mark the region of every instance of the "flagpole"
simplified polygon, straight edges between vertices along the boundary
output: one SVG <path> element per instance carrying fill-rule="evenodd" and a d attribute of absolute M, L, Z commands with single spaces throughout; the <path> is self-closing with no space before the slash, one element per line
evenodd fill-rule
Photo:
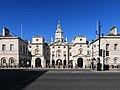
<path fill-rule="evenodd" d="M 23 35 L 22 28 L 22 21 L 21 24 L 21 39 L 22 37 L 22 33 Z"/>
<path fill-rule="evenodd" d="M 100 21 L 96 21 L 96 40 L 98 37 L 97 36 L 99 35 L 98 26 L 99 28 L 98 23 Z"/>

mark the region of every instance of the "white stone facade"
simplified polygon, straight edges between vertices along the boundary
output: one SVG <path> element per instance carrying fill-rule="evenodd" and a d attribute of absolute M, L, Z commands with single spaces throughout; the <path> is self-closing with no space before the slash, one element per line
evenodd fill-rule
<path fill-rule="evenodd" d="M 44 47 L 45 41 L 44 43 L 44 38 L 40 36 L 34 36 L 32 39 L 32 43 L 29 44 L 29 49 L 32 55 L 32 58 L 31 63 L 32 67 L 40 67 L 45 66 L 46 63 L 44 51 L 45 49 L 44 50 L 45 45 Z M 39 64 L 38 65 L 38 63 L 39 63 Z"/>
<path fill-rule="evenodd" d="M 102 50 L 102 56 L 99 56 L 99 40 L 98 38 L 94 40 L 90 43 L 90 41 L 87 41 L 86 37 L 81 35 L 76 36 L 72 41 L 71 43 L 67 42 L 67 37 L 65 40 L 63 34 L 62 28 L 59 20 L 56 31 L 54 39 L 51 38 L 51 42 L 49 43 L 44 41 L 46 40 L 41 36 L 36 36 L 32 37 L 32 41 L 31 42 L 27 42 L 18 37 L 11 35 L 7 29 L 3 28 L 3 33 L 4 34 L 0 35 L 0 61 L 1 59 L 0 64 L 1 67 L 7 66 L 19 66 L 24 67 L 24 66 L 44 68 L 88 68 L 94 65 L 96 67 L 99 60 L 100 57 L 100 63 L 108 65 L 111 67 L 118 67 L 120 64 L 120 34 L 118 34 L 116 25 L 113 27 L 107 35 L 103 36 L 101 36 L 100 41 L 100 49 Z M 106 55 L 106 52 L 110 54 L 108 55 Z M 103 53 L 104 53 L 105 53 L 104 56 Z"/>
<path fill-rule="evenodd" d="M 31 51 L 33 56 L 32 57 L 32 62 L 34 67 L 35 65 L 35 61 L 38 56 L 41 61 L 41 65 L 38 66 L 48 67 L 48 66 L 56 68 L 70 68 L 68 67 L 76 68 L 74 67 L 80 68 L 84 68 L 91 67 L 92 63 L 93 62 L 95 66 L 97 65 L 99 56 L 98 51 L 99 53 L 99 39 L 97 39 L 91 42 L 87 41 L 85 36 L 79 35 L 74 38 L 71 43 L 67 42 L 67 37 L 66 40 L 64 38 L 62 28 L 60 24 L 60 22 L 58 22 L 57 29 L 55 33 L 55 37 L 53 40 L 52 38 L 50 43 L 42 42 L 40 41 L 39 43 L 41 42 L 41 46 L 38 50 L 42 52 L 34 56 L 33 52 L 35 52 L 35 48 L 34 50 L 33 47 L 38 44 L 35 44 L 33 40 L 31 46 L 32 47 Z M 120 63 L 120 53 L 119 55 L 120 49 L 119 50 L 120 44 L 120 34 L 117 33 L 117 27 L 113 27 L 110 31 L 110 33 L 105 36 L 101 37 L 101 42 L 100 46 L 103 51 L 104 49 L 106 54 L 106 45 L 109 44 L 109 56 L 104 55 L 106 56 L 105 57 L 101 56 L 100 58 L 100 62 L 110 66 L 118 66 Z M 117 45 L 116 48 L 118 49 L 114 50 L 114 46 Z M 38 37 L 34 38 L 37 39 L 38 39 Z M 43 37 L 40 38 L 43 39 Z M 94 61 L 93 59 L 94 57 Z"/>
<path fill-rule="evenodd" d="M 66 40 L 64 38 L 62 28 L 60 24 L 60 21 L 58 21 L 57 29 L 55 33 L 55 38 L 49 43 L 44 42 L 44 38 L 40 36 L 36 36 L 32 38 L 32 41 L 33 42 L 29 43 L 29 48 L 30 46 L 29 50 L 31 51 L 32 57 L 32 63 L 31 63 L 33 67 L 38 67 L 36 66 L 40 67 L 43 66 L 41 67 L 46 67 L 63 68 L 67 68 L 71 67 L 71 68 L 75 67 L 82 68 L 86 66 L 87 64 L 87 41 L 85 36 L 79 35 L 74 38 L 71 43 L 68 43 L 67 41 L 67 37 Z M 35 50 L 37 49 L 36 45 L 38 45 L 39 48 L 38 49 L 39 52 L 36 54 L 35 55 Z M 39 62 L 38 63 L 39 63 L 37 66 L 37 61 L 36 58 L 39 58 Z M 40 40 L 36 42 L 36 40 L 39 40 L 37 39 L 42 39 Z"/>
<path fill-rule="evenodd" d="M 28 64 L 29 67 L 29 65 L 31 61 L 30 62 L 31 58 L 30 55 L 27 54 L 29 54 L 28 49 L 28 43 L 20 38 L 12 35 L 10 33 L 9 35 L 9 30 L 7 28 L 3 27 L 3 33 L 4 34 L 0 35 L 0 66 L 3 67 L 5 66 L 8 67 L 24 66 Z"/>
<path fill-rule="evenodd" d="M 111 30 L 110 28 L 110 33 L 109 33 L 105 36 L 101 36 L 100 41 L 100 49 L 102 49 L 102 54 L 103 55 L 99 57 L 99 43 L 99 39 L 97 39 L 91 42 L 90 45 L 87 46 L 90 47 L 86 50 L 90 51 L 90 52 L 87 59 L 89 66 L 93 61 L 95 66 L 96 66 L 98 62 L 98 60 L 100 57 L 100 63 L 107 65 L 109 65 L 111 67 L 118 67 L 120 64 L 120 34 L 118 34 L 117 29 L 117 28 L 115 25 Z M 104 53 L 105 51 L 105 54 L 103 54 Z M 107 53 L 108 51 L 108 55 Z"/>

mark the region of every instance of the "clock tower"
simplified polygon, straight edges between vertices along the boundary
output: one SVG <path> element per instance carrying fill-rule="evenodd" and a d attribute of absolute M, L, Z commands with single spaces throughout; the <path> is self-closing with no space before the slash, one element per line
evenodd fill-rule
<path fill-rule="evenodd" d="M 61 28 L 60 21 L 58 21 L 57 29 L 55 33 L 55 42 L 58 41 L 63 42 L 63 32 Z"/>

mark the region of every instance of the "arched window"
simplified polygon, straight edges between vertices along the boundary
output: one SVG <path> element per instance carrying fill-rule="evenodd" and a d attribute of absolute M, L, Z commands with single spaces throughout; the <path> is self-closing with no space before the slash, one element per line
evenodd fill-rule
<path fill-rule="evenodd" d="M 105 64 L 109 64 L 109 60 L 110 59 L 106 58 Z"/>
<path fill-rule="evenodd" d="M 3 63 L 6 63 L 6 59 L 3 59 Z"/>
<path fill-rule="evenodd" d="M 82 54 L 83 49 L 81 47 L 78 52 L 80 54 Z"/>
<path fill-rule="evenodd" d="M 14 59 L 12 58 L 10 58 L 9 61 L 10 64 L 14 63 Z"/>
<path fill-rule="evenodd" d="M 56 51 L 56 57 L 60 57 L 61 55 L 61 50 L 60 49 Z"/>
<path fill-rule="evenodd" d="M 4 57 L 1 59 L 1 63 L 4 63 L 2 64 L 6 63 L 6 59 Z"/>
<path fill-rule="evenodd" d="M 117 58 L 114 58 L 114 64 L 117 64 Z"/>
<path fill-rule="evenodd" d="M 14 60 L 12 58 L 11 63 L 14 63 Z"/>
<path fill-rule="evenodd" d="M 38 49 L 39 48 L 35 49 L 35 55 L 37 55 L 39 51 Z"/>

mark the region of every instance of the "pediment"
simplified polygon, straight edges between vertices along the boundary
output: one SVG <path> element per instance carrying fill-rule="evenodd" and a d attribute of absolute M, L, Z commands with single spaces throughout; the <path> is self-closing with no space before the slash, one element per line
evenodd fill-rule
<path fill-rule="evenodd" d="M 38 57 L 42 57 L 44 55 L 42 55 L 38 53 L 39 54 L 36 54 L 31 56 Z"/>
<path fill-rule="evenodd" d="M 75 55 L 72 57 L 86 57 L 86 55 L 82 54 L 81 55 L 80 53 Z"/>
<path fill-rule="evenodd" d="M 49 46 L 62 46 L 69 45 L 65 42 L 57 41 L 58 42 L 54 42 Z"/>

